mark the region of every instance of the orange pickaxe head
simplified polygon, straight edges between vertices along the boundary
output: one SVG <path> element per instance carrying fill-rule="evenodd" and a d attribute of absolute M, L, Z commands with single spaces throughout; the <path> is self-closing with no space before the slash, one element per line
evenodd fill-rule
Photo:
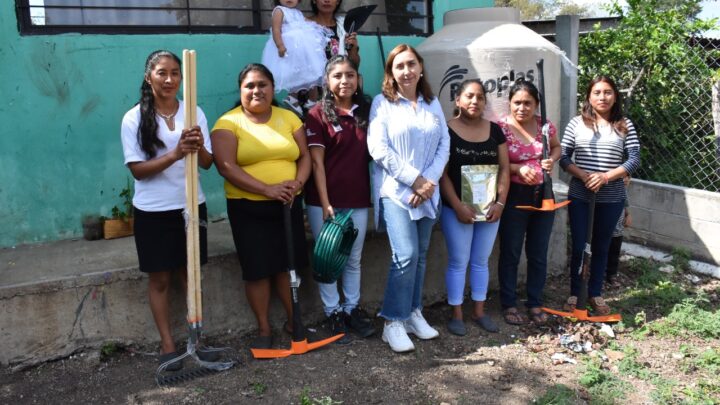
<path fill-rule="evenodd" d="M 622 320 L 621 314 L 612 314 L 601 316 L 589 316 L 587 309 L 581 309 L 577 308 L 570 312 L 559 311 L 543 307 L 542 310 L 550 314 L 551 314 L 567 318 L 574 318 L 580 321 L 584 321 L 606 323 L 611 323 L 618 322 Z"/>
<path fill-rule="evenodd" d="M 517 209 L 529 210 L 534 211 L 553 211 L 563 207 L 569 204 L 571 200 L 564 201 L 559 203 L 554 201 L 554 199 L 543 199 L 540 207 L 530 206 L 516 206 Z"/>
<path fill-rule="evenodd" d="M 315 349 L 326 345 L 342 338 L 345 334 L 339 334 L 326 339 L 310 343 L 305 339 L 301 341 L 292 341 L 290 349 L 251 349 L 254 358 L 259 359 L 284 358 L 293 355 L 303 354 Z"/>

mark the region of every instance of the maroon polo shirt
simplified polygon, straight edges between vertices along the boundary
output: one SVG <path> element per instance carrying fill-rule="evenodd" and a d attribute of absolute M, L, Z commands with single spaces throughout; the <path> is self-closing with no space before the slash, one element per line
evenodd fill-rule
<path fill-rule="evenodd" d="M 349 114 L 338 115 L 338 125 L 334 126 L 325 120 L 321 108 L 320 102 L 308 112 L 305 123 L 308 148 L 323 147 L 325 150 L 324 160 L 328 197 L 331 205 L 335 208 L 363 208 L 371 206 L 369 165 L 370 157 L 367 146 L 367 137 L 366 130 L 358 127 L 354 117 Z M 305 198 L 306 204 L 320 206 L 321 204 L 313 174 L 311 175 L 305 187 L 306 194 Z"/>

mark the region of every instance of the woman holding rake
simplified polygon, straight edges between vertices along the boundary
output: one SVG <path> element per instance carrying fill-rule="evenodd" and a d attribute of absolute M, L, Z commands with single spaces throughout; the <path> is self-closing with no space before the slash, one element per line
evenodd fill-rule
<path fill-rule="evenodd" d="M 165 49 L 150 53 L 146 61 L 140 100 L 137 105 L 127 112 L 122 120 L 121 135 L 125 163 L 135 179 L 133 200 L 135 240 L 140 270 L 149 274 L 148 288 L 150 307 L 161 339 L 160 364 L 179 356 L 170 331 L 170 317 L 168 291 L 173 274 L 179 274 L 182 285 L 186 288 L 186 243 L 184 211 L 185 205 L 185 157 L 188 153 L 197 152 L 200 167 L 207 169 L 212 165 L 213 159 L 206 118 L 201 108 L 197 109 L 198 125 L 184 130 L 184 102 L 176 98 L 182 79 L 180 58 Z M 207 263 L 207 226 L 200 226 L 200 245 L 201 263 Z M 207 216 L 204 193 L 198 188 L 199 210 L 201 221 L 206 222 Z M 198 351 L 198 355 L 202 360 L 215 361 L 218 353 Z M 169 364 L 166 371 L 176 371 L 182 368 L 182 361 Z"/>

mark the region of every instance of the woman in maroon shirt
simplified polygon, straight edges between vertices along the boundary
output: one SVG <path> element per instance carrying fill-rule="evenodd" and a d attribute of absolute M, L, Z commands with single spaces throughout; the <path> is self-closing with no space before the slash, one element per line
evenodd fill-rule
<path fill-rule="evenodd" d="M 339 55 L 330 59 L 326 66 L 322 100 L 309 111 L 306 123 L 307 140 L 313 164 L 313 174 L 305 188 L 308 217 L 314 237 L 318 237 L 324 221 L 344 211 L 353 210 L 351 217 L 358 233 L 345 268 L 342 273 L 342 284 L 345 301 L 341 303 L 337 283 L 319 283 L 319 289 L 332 334 L 345 333 L 347 324 L 362 337 L 368 337 L 375 332 L 372 323 L 365 312 L 359 307 L 360 291 L 360 262 L 368 219 L 368 208 L 370 204 L 369 157 L 366 132 L 370 107 L 359 88 L 357 66 L 349 57 Z M 340 339 L 339 344 L 350 341 L 346 333 L 346 338 Z"/>

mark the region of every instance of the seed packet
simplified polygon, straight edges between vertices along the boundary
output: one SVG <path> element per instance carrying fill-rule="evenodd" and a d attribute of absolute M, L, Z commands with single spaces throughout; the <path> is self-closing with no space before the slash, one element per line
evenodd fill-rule
<path fill-rule="evenodd" d="M 461 167 L 461 201 L 471 206 L 475 209 L 476 213 L 475 221 L 485 221 L 490 207 L 496 198 L 497 186 L 498 165 L 465 165 Z"/>

